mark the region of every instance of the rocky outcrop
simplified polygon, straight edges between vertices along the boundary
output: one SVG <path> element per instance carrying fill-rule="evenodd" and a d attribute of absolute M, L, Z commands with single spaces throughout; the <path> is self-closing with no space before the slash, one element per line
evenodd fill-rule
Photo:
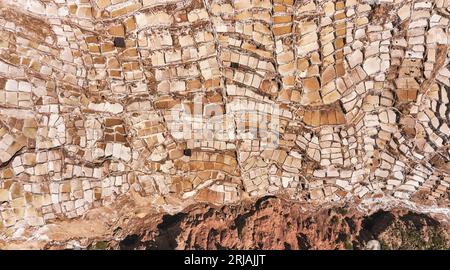
<path fill-rule="evenodd" d="M 218 208 L 206 205 L 197 205 L 188 211 L 173 215 L 162 215 L 158 225 L 148 229 L 143 228 L 138 232 L 128 235 L 122 241 L 100 242 L 103 248 L 134 249 L 298 249 L 302 250 L 313 249 L 370 249 L 372 245 L 366 245 L 372 240 L 376 240 L 382 249 L 450 249 L 449 226 L 429 216 L 402 209 L 387 211 L 380 210 L 370 215 L 365 215 L 348 206 L 334 207 L 317 211 L 305 211 L 304 205 L 272 197 L 265 197 L 253 203 L 248 203 L 238 206 L 226 206 Z M 98 248 L 98 242 L 93 244 L 88 248 Z"/>
<path fill-rule="evenodd" d="M 245 201 L 238 205 L 220 207 L 207 204 L 199 204 L 191 206 L 176 214 L 168 214 L 153 208 L 150 201 L 133 193 L 131 198 L 122 199 L 106 208 L 99 208 L 91 211 L 81 219 L 56 222 L 38 230 L 27 230 L 6 241 L 0 240 L 0 249 L 123 249 L 127 250 L 142 249 L 296 249 L 304 250 L 323 249 L 450 249 L 450 225 L 435 215 L 426 215 L 402 208 L 387 210 L 379 210 L 370 214 L 365 214 L 352 205 L 333 206 L 317 209 L 308 204 L 289 201 L 278 197 L 268 196 L 255 201 Z"/>

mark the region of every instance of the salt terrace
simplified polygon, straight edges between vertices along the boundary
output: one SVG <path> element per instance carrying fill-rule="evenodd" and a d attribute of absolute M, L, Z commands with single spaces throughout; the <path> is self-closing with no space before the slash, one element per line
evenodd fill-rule
<path fill-rule="evenodd" d="M 273 194 L 316 205 L 345 202 L 356 202 L 369 198 L 390 198 L 425 205 L 448 207 L 450 178 L 449 117 L 450 111 L 449 98 L 450 92 L 449 39 L 450 0 L 381 0 L 377 1 L 341 0 L 227 0 L 0 0 L 0 233 L 10 235 L 22 227 L 43 226 L 54 221 L 81 217 L 91 209 L 108 205 L 131 192 L 138 192 L 166 211 L 178 211 L 191 204 L 201 202 L 222 205 Z"/>

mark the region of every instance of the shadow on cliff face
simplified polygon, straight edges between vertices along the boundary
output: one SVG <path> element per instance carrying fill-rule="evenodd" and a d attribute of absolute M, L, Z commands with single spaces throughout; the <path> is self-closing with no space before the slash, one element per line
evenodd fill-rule
<path fill-rule="evenodd" d="M 447 229 L 440 223 L 431 217 L 424 214 L 409 211 L 402 215 L 398 216 L 391 226 L 381 235 L 378 237 L 381 243 L 382 249 L 420 250 L 444 250 L 450 248 L 449 242 L 448 227 Z"/>
<path fill-rule="evenodd" d="M 409 222 L 413 224 L 414 225 L 416 229 L 420 229 L 424 226 L 429 226 L 434 227 L 439 226 L 439 222 L 424 214 L 410 212 L 400 217 L 400 219 L 404 222 Z"/>
<path fill-rule="evenodd" d="M 299 233 L 297 236 L 297 240 L 298 246 L 300 250 L 308 250 L 312 247 L 310 243 L 309 242 L 307 235 L 303 233 Z"/>
<path fill-rule="evenodd" d="M 368 242 L 369 240 L 376 239 L 380 233 L 382 233 L 387 228 L 391 225 L 394 220 L 394 215 L 388 212 L 381 210 L 369 216 L 364 218 L 362 224 L 362 228 L 359 233 L 359 237 L 358 237 L 361 242 Z"/>
<path fill-rule="evenodd" d="M 136 234 L 131 234 L 133 235 L 128 235 L 126 238 L 121 241 L 120 240 L 119 246 L 121 250 L 131 250 L 135 249 L 139 246 L 140 242 L 140 236 Z"/>
<path fill-rule="evenodd" d="M 174 250 L 177 246 L 177 237 L 181 231 L 180 225 L 183 220 L 187 215 L 186 213 L 177 213 L 179 214 L 171 215 L 167 214 L 162 216 L 162 221 L 157 226 L 158 233 L 156 237 L 153 238 L 148 236 L 150 232 L 144 232 L 142 235 L 136 234 L 129 235 L 119 242 L 119 248 L 122 250 L 134 250 L 138 249 L 159 250 Z M 147 238 L 151 238 L 148 241 Z"/>
<path fill-rule="evenodd" d="M 183 220 L 188 214 L 182 212 L 174 215 L 163 215 L 161 223 L 157 225 L 159 232 L 158 236 L 155 239 L 153 243 L 149 243 L 146 245 L 146 249 L 159 249 L 166 250 L 170 249 L 171 250 L 176 248 L 178 244 L 177 241 L 177 237 L 181 231 L 180 225 Z"/>
<path fill-rule="evenodd" d="M 395 215 L 390 212 L 380 210 L 370 216 L 364 218 L 362 222 L 358 237 L 358 241 L 364 245 L 370 240 L 375 239 L 380 241 L 382 249 L 404 249 L 408 250 L 445 249 L 449 249 L 449 240 L 444 225 L 440 224 L 438 221 L 427 215 L 410 211 L 402 214 L 400 213 Z"/>

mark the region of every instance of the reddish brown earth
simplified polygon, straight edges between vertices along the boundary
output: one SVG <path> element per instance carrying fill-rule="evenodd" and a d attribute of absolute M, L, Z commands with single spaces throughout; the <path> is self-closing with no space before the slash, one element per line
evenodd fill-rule
<path fill-rule="evenodd" d="M 108 240 L 94 242 L 87 248 L 140 249 L 302 249 L 364 249 L 369 240 L 376 239 L 381 243 L 383 249 L 449 249 L 449 227 L 426 215 L 399 209 L 391 211 L 379 211 L 369 216 L 365 216 L 354 209 L 344 207 L 326 209 L 314 212 L 304 212 L 301 204 L 288 202 L 278 198 L 265 197 L 259 200 L 254 204 L 247 203 L 239 206 L 226 206 L 219 208 L 203 205 L 197 205 L 187 212 L 174 215 L 162 215 L 158 224 L 136 227 L 132 230 L 123 230 L 121 235 L 122 241 Z"/>
<path fill-rule="evenodd" d="M 47 226 L 45 230 L 37 231 L 25 231 L 22 237 L 32 240 L 23 241 L 19 238 L 12 241 L 0 242 L 0 249 L 167 249 L 353 249 L 365 249 L 369 240 L 377 240 L 383 249 L 450 249 L 450 226 L 438 217 L 422 214 L 399 208 L 388 211 L 380 210 L 370 215 L 366 215 L 351 206 L 345 205 L 312 210 L 311 205 L 288 201 L 277 197 L 264 197 L 255 202 L 245 201 L 238 205 L 221 207 L 204 204 L 194 205 L 175 215 L 157 213 L 148 202 L 136 195 L 134 200 L 120 200 L 110 208 L 101 208 L 91 211 L 81 219 L 54 223 Z"/>

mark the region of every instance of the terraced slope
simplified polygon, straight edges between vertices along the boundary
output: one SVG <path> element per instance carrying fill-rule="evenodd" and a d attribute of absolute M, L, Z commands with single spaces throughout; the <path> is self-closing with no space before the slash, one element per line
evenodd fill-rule
<path fill-rule="evenodd" d="M 52 229 L 66 223 L 79 224 L 98 214 L 100 209 L 113 213 L 123 213 L 120 202 L 126 202 L 128 218 L 143 218 L 150 214 L 176 214 L 190 206 L 204 203 L 217 206 L 240 205 L 270 195 L 301 203 L 305 211 L 348 203 L 364 214 L 379 208 L 406 208 L 450 219 L 449 106 L 450 85 L 449 48 L 450 2 L 446 0 L 385 0 L 375 1 L 353 0 L 240 0 L 236 1 L 216 0 L 0 0 L 0 241 L 7 244 L 51 243 Z M 232 247 L 258 247 L 254 242 Z M 96 237 L 97 233 L 80 230 L 79 235 L 92 233 Z"/>

